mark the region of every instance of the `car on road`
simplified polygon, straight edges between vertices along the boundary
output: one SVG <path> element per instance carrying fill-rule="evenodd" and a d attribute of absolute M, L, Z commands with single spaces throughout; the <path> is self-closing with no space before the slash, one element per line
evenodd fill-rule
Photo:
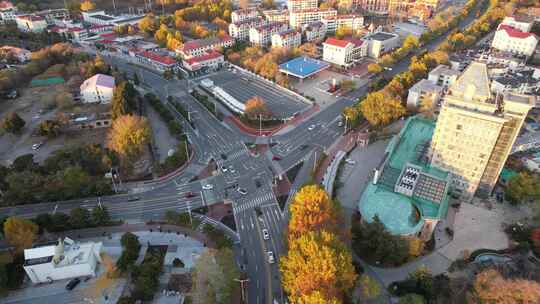
<path fill-rule="evenodd" d="M 309 132 L 310 131 L 314 130 L 316 126 L 314 125 L 310 125 L 308 128 Z"/>
<path fill-rule="evenodd" d="M 81 281 L 79 278 L 75 278 L 75 279 L 70 280 L 66 286 L 66 290 L 70 291 L 74 289 Z"/>
<path fill-rule="evenodd" d="M 236 172 L 232 165 L 229 165 L 228 170 L 229 168 L 229 172 L 234 173 Z"/>
<path fill-rule="evenodd" d="M 207 190 L 211 190 L 213 189 L 213 185 L 211 184 L 206 184 L 202 186 L 202 189 Z"/>
<path fill-rule="evenodd" d="M 268 262 L 271 264 L 273 264 L 275 262 L 274 253 L 272 251 L 268 251 L 267 254 L 268 258 Z"/>
<path fill-rule="evenodd" d="M 265 240 L 269 240 L 270 236 L 269 237 L 269 233 L 267 229 L 262 229 L 263 239 Z"/>
<path fill-rule="evenodd" d="M 247 190 L 244 188 L 239 188 L 241 187 L 237 188 L 237 190 L 240 194 L 245 195 L 247 194 Z"/>
<path fill-rule="evenodd" d="M 356 163 L 357 162 L 349 158 L 348 158 L 344 161 L 348 164 L 351 165 L 355 165 Z"/>
<path fill-rule="evenodd" d="M 140 197 L 134 196 L 136 197 L 132 197 L 128 198 L 128 202 L 136 201 L 140 200 Z"/>
<path fill-rule="evenodd" d="M 222 172 L 225 173 L 228 171 L 228 168 L 224 166 L 222 166 L 221 169 Z"/>
<path fill-rule="evenodd" d="M 185 198 L 191 198 L 195 197 L 195 194 L 192 192 L 188 192 L 185 194 Z"/>
<path fill-rule="evenodd" d="M 342 127 L 344 124 L 342 120 L 339 120 L 338 123 L 338 127 Z"/>
<path fill-rule="evenodd" d="M 305 145 L 301 145 L 300 148 L 300 150 L 304 150 L 310 147 L 308 146 L 310 145 L 303 144 Z"/>
<path fill-rule="evenodd" d="M 41 142 L 39 143 L 33 144 L 32 146 L 32 150 L 39 150 L 39 148 L 44 144 Z"/>
<path fill-rule="evenodd" d="M 272 158 L 273 161 L 277 161 L 281 160 L 281 157 L 280 157 L 276 155 L 275 154 Z"/>

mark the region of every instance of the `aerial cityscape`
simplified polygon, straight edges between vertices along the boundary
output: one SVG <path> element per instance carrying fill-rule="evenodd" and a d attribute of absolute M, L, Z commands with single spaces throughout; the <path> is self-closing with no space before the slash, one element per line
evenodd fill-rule
<path fill-rule="evenodd" d="M 527 0 L 0 0 L 0 304 L 48 303 L 265 304 L 462 304 L 540 304 L 540 1 Z"/>

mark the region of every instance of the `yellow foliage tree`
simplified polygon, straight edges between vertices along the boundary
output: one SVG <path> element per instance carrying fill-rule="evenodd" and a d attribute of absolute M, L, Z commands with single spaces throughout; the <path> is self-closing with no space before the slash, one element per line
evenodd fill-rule
<path fill-rule="evenodd" d="M 254 96 L 246 102 L 245 107 L 245 114 L 248 118 L 253 119 L 258 119 L 260 115 L 263 118 L 267 118 L 271 117 L 271 114 L 266 104 L 262 98 L 258 96 Z"/>
<path fill-rule="evenodd" d="M 417 237 L 413 237 L 408 240 L 409 250 L 409 255 L 415 257 L 417 257 L 421 255 L 423 251 L 425 245 L 423 241 L 419 238 Z"/>
<path fill-rule="evenodd" d="M 92 10 L 96 8 L 96 5 L 92 2 L 88 0 L 84 1 L 80 4 L 80 10 L 83 11 L 88 11 Z"/>
<path fill-rule="evenodd" d="M 315 291 L 308 294 L 304 294 L 302 295 L 297 299 L 296 303 L 301 304 L 341 304 L 341 303 L 338 299 L 334 298 L 329 299 L 319 291 Z"/>
<path fill-rule="evenodd" d="M 540 303 L 540 283 L 534 281 L 522 279 L 505 279 L 500 273 L 493 269 L 489 269 L 480 273 L 476 276 L 473 288 L 475 300 L 474 303 L 496 303 L 500 304 L 523 303 Z"/>
<path fill-rule="evenodd" d="M 7 243 L 15 247 L 16 252 L 20 252 L 27 248 L 30 248 L 36 238 L 38 230 L 38 226 L 36 224 L 29 220 L 16 217 L 9 217 L 4 223 L 3 227 L 4 233 Z"/>
<path fill-rule="evenodd" d="M 360 108 L 364 117 L 374 126 L 385 125 L 391 122 L 395 119 L 402 117 L 407 112 L 398 98 L 394 96 L 388 96 L 381 92 L 374 92 L 367 95 L 367 96 L 360 104 Z"/>
<path fill-rule="evenodd" d="M 296 236 L 300 235 L 309 231 L 315 231 L 321 229 L 333 230 L 336 227 L 339 214 L 338 210 L 334 203 L 325 191 L 318 186 L 310 185 L 302 188 L 296 193 L 290 206 L 291 218 L 289 222 L 289 233 Z"/>
<path fill-rule="evenodd" d="M 111 131 L 110 130 L 108 144 L 111 149 L 130 160 L 136 159 L 141 154 L 144 149 L 145 145 L 149 143 L 151 134 L 150 126 L 146 118 L 134 115 L 123 115 L 114 120 Z"/>
<path fill-rule="evenodd" d="M 280 263 L 280 268 L 282 275 L 283 288 L 289 295 L 290 303 L 321 303 L 316 301 L 308 302 L 306 298 L 303 302 L 299 302 L 303 295 L 309 295 L 314 292 L 318 291 L 320 295 L 314 295 L 314 300 L 319 298 L 326 299 L 338 299 L 342 297 L 344 292 L 350 289 L 354 286 L 357 276 L 354 271 L 352 263 L 352 257 L 346 246 L 342 243 L 336 235 L 326 231 L 322 230 L 317 232 L 313 231 L 308 232 L 297 238 L 293 238 L 289 240 L 289 250 L 286 256 L 282 257 Z"/>
<path fill-rule="evenodd" d="M 370 73 L 377 74 L 383 71 L 382 67 L 379 64 L 373 63 L 368 65 L 368 72 Z"/>

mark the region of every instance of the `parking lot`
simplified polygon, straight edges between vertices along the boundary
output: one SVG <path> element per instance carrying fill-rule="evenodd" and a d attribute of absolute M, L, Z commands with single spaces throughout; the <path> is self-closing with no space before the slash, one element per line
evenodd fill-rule
<path fill-rule="evenodd" d="M 313 97 L 319 105 L 324 106 L 336 101 L 340 97 L 333 93 L 328 92 L 334 81 L 337 84 L 344 80 L 351 80 L 355 82 L 356 87 L 360 86 L 362 80 L 355 78 L 329 70 L 325 70 L 320 72 L 312 78 L 306 78 L 301 81 L 298 79 L 293 77 L 289 77 L 289 82 L 293 88 L 306 96 Z"/>
<path fill-rule="evenodd" d="M 257 96 L 261 97 L 267 105 L 269 110 L 273 113 L 274 117 L 280 119 L 288 118 L 297 112 L 301 112 L 311 106 L 299 98 L 281 89 L 276 85 L 272 85 L 251 75 L 236 70 L 233 72 L 224 70 L 208 77 L 213 81 L 215 85 L 220 87 L 240 102 L 245 103 L 251 98 Z"/>

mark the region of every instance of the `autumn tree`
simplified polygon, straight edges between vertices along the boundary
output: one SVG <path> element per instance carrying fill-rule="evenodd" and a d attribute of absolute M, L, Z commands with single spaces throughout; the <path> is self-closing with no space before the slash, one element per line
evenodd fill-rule
<path fill-rule="evenodd" d="M 4 235 L 8 244 L 15 247 L 16 252 L 20 252 L 27 248 L 30 248 L 36 238 L 38 230 L 38 226 L 36 224 L 29 220 L 16 217 L 10 217 L 4 222 L 3 227 Z"/>
<path fill-rule="evenodd" d="M 377 74 L 382 72 L 383 70 L 383 69 L 379 64 L 373 63 L 368 65 L 368 72 L 370 73 Z"/>
<path fill-rule="evenodd" d="M 157 20 L 154 16 L 153 14 L 147 14 L 139 23 L 138 25 L 140 30 L 147 34 L 151 34 L 155 32 L 158 28 L 159 25 Z"/>
<path fill-rule="evenodd" d="M 362 292 L 363 298 L 369 299 L 373 299 L 378 297 L 381 293 L 381 285 L 371 277 L 370 276 L 366 274 L 362 274 L 359 279 L 359 283 L 361 292 Z"/>
<path fill-rule="evenodd" d="M 115 119 L 123 115 L 129 114 L 133 112 L 136 108 L 136 92 L 130 82 L 123 81 L 115 87 L 112 99 L 111 106 L 112 118 Z"/>
<path fill-rule="evenodd" d="M 10 112 L 1 122 L 1 128 L 7 132 L 12 133 L 17 133 L 25 126 L 25 122 L 18 114 L 14 112 Z"/>
<path fill-rule="evenodd" d="M 334 230 L 339 214 L 338 208 L 325 191 L 317 185 L 310 185 L 302 188 L 296 193 L 290 206 L 291 217 L 289 223 L 289 233 L 296 235 L 300 235 L 309 231 L 315 231 L 321 229 Z"/>
<path fill-rule="evenodd" d="M 111 131 L 110 131 L 108 144 L 111 149 L 127 159 L 132 160 L 138 158 L 143 151 L 145 146 L 149 143 L 151 134 L 150 126 L 146 118 L 133 115 L 123 115 L 114 120 Z"/>
<path fill-rule="evenodd" d="M 314 58 L 318 57 L 318 55 L 317 46 L 313 43 L 305 43 L 298 47 L 298 52 L 303 55 L 306 56 Z"/>
<path fill-rule="evenodd" d="M 522 172 L 517 175 L 512 177 L 509 179 L 507 189 L 505 193 L 505 197 L 510 203 L 517 204 L 523 202 L 529 199 L 533 199 L 538 200 L 540 197 L 540 180 L 534 175 L 530 174 L 526 172 Z"/>
<path fill-rule="evenodd" d="M 269 118 L 272 116 L 266 104 L 262 98 L 258 96 L 254 96 L 247 101 L 245 105 L 245 115 L 250 119 L 259 119 L 259 115 L 260 116 L 265 119 Z"/>
<path fill-rule="evenodd" d="M 483 271 L 476 276 L 473 286 L 473 296 L 475 299 L 475 303 L 499 303 L 503 304 L 508 303 L 540 303 L 540 283 L 533 281 L 519 278 L 515 279 L 505 279 L 497 270 L 491 269 Z"/>
<path fill-rule="evenodd" d="M 96 7 L 96 6 L 92 1 L 86 0 L 82 2 L 81 2 L 80 6 L 80 10 L 86 12 L 84 11 L 89 11 L 95 9 Z"/>
<path fill-rule="evenodd" d="M 352 263 L 352 257 L 346 246 L 340 241 L 336 235 L 322 230 L 317 232 L 311 231 L 303 234 L 297 238 L 291 238 L 289 241 L 289 250 L 286 256 L 283 256 L 280 261 L 280 268 L 282 275 L 283 288 L 287 292 L 292 303 L 299 303 L 299 299 L 304 295 L 317 291 L 326 299 L 341 298 L 346 291 L 353 287 L 357 276 L 354 271 Z"/>
<path fill-rule="evenodd" d="M 360 104 L 360 108 L 363 115 L 369 122 L 371 125 L 376 126 L 386 125 L 396 119 L 400 118 L 407 112 L 397 97 L 385 96 L 385 94 L 381 92 L 374 92 L 367 95 L 367 96 Z"/>

